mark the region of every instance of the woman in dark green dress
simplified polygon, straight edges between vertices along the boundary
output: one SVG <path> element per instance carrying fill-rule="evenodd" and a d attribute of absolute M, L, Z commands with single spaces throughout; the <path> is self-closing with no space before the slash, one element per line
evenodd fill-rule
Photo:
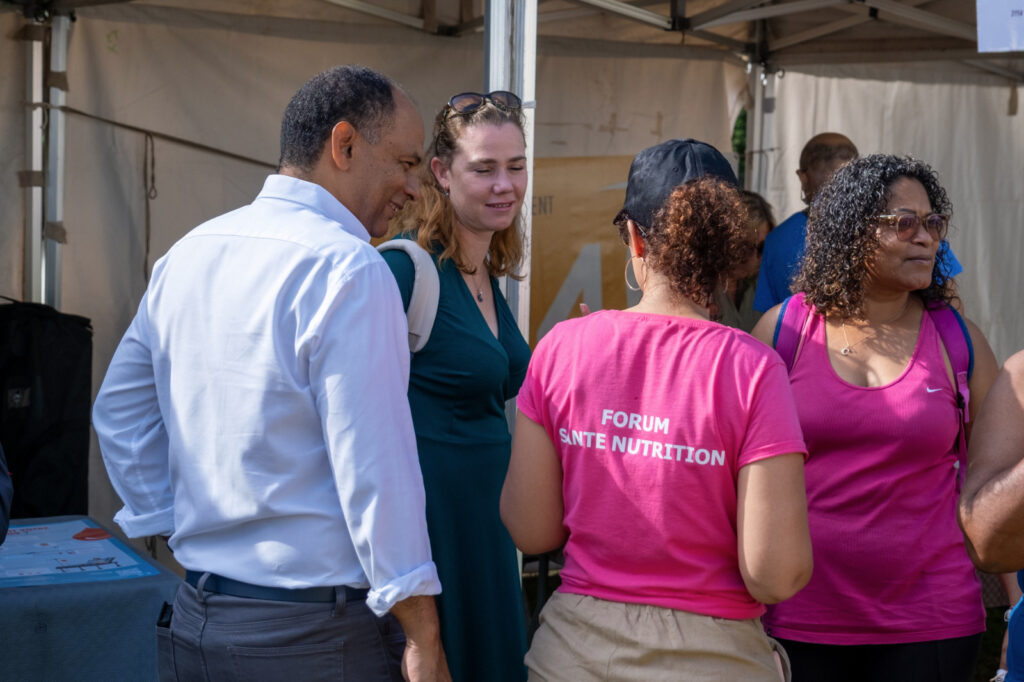
<path fill-rule="evenodd" d="M 445 651 L 454 682 L 524 681 L 525 626 L 516 550 L 499 516 L 499 498 L 510 455 L 510 438 L 504 410 L 505 401 L 515 397 L 524 377 L 530 354 L 495 277 L 514 274 L 525 252 L 518 219 L 527 183 L 526 159 L 520 102 L 513 93 L 457 94 L 437 117 L 419 200 L 400 217 L 402 231 L 432 254 L 440 279 L 440 302 L 428 343 L 412 357 L 409 393 L 427 500 L 427 519 L 432 551 L 443 589 L 437 601 Z M 407 309 L 415 279 L 412 261 L 404 252 L 391 250 L 382 254 L 395 274 Z"/>

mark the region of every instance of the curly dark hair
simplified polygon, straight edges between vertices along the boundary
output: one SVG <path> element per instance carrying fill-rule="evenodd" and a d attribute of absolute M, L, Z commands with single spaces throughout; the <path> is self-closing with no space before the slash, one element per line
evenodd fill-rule
<path fill-rule="evenodd" d="M 712 177 L 705 177 L 682 184 L 675 188 L 655 215 L 653 224 L 644 237 L 649 252 L 645 259 L 650 267 L 667 278 L 674 293 L 705 307 L 710 306 L 718 289 L 723 286 L 736 266 L 750 258 L 756 248 L 748 235 L 747 212 L 739 192 L 731 183 Z M 620 224 L 620 237 L 624 230 Z"/>
<path fill-rule="evenodd" d="M 371 144 L 377 144 L 384 127 L 391 121 L 395 111 L 395 91 L 400 89 L 394 82 L 381 74 L 362 66 L 341 65 L 319 73 L 302 86 L 287 105 L 283 118 L 281 132 L 281 154 L 277 170 L 288 166 L 308 173 L 318 161 L 334 126 L 341 120 L 348 121 Z"/>
<path fill-rule="evenodd" d="M 819 313 L 847 319 L 862 315 L 869 274 L 867 264 L 880 245 L 878 234 L 872 222 L 873 217 L 883 212 L 891 196 L 891 187 L 900 178 L 914 179 L 922 183 L 934 212 L 950 214 L 951 203 L 934 170 L 924 162 L 909 157 L 875 154 L 850 161 L 836 172 L 830 181 L 821 188 L 811 205 L 807 229 L 806 251 L 798 274 L 793 284 L 793 291 L 802 291 Z M 927 304 L 935 302 L 951 302 L 956 299 L 954 284 L 945 267 L 936 258 L 930 286 L 915 292 Z"/>

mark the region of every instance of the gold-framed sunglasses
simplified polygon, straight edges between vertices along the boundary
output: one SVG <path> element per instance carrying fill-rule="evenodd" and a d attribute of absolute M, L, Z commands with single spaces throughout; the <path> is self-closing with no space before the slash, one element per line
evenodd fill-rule
<path fill-rule="evenodd" d="M 909 241 L 917 232 L 922 224 L 933 238 L 937 240 L 943 239 L 947 233 L 950 216 L 945 214 L 932 213 L 922 217 L 913 213 L 906 213 L 902 214 L 886 214 L 875 216 L 874 220 L 880 225 L 884 225 L 892 230 L 899 241 Z"/>

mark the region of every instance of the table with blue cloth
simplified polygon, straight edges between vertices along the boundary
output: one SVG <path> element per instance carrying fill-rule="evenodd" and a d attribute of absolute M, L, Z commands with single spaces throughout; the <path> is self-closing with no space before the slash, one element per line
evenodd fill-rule
<path fill-rule="evenodd" d="M 164 602 L 172 602 L 181 580 L 175 574 L 134 551 L 93 520 L 84 516 L 13 519 L 0 551 L 0 680 L 129 680 L 136 682 L 157 679 L 156 644 L 156 624 Z"/>

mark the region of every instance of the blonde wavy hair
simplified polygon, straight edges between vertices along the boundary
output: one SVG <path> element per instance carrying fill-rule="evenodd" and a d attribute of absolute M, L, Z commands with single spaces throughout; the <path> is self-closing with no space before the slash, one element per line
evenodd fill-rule
<path fill-rule="evenodd" d="M 450 199 L 444 194 L 429 166 L 429 160 L 436 157 L 449 167 L 458 148 L 458 141 L 464 131 L 472 126 L 514 124 L 522 133 L 524 126 L 521 110 L 505 111 L 488 102 L 478 110 L 464 114 L 450 112 L 448 105 L 440 111 L 434 121 L 432 140 L 426 155 L 427 161 L 420 170 L 420 199 L 413 202 L 408 202 L 392 222 L 388 238 L 401 234 L 414 234 L 416 242 L 431 253 L 440 249 L 439 264 L 450 258 L 461 271 L 472 275 L 477 267 L 467 262 L 458 232 L 455 228 L 456 215 Z M 519 216 L 509 228 L 497 233 L 492 237 L 486 261 L 488 274 L 496 277 L 505 275 L 521 279 L 516 273 L 525 256 L 524 241 Z"/>

